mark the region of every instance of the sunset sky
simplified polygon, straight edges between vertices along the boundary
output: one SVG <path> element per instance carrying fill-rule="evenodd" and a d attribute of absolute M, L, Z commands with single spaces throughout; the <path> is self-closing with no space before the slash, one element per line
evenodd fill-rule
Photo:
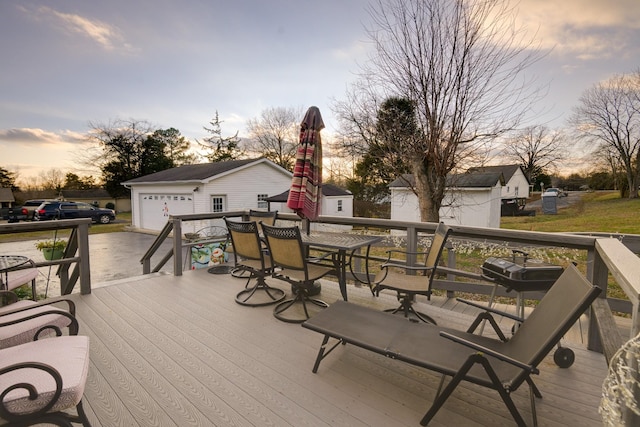
<path fill-rule="evenodd" d="M 319 107 L 325 120 L 327 137 L 338 127 L 330 109 L 333 99 L 343 99 L 347 85 L 353 81 L 370 48 L 364 27 L 370 20 L 366 7 L 372 0 L 234 0 L 119 0 L 99 1 L 77 0 L 2 0 L 0 10 L 0 165 L 24 178 L 55 167 L 65 172 L 76 170 L 75 153 L 86 149 L 84 138 L 91 122 L 106 123 L 118 118 L 144 120 L 161 128 L 176 127 L 189 140 L 208 136 L 204 129 L 218 110 L 224 133 L 246 135 L 246 121 L 270 107 Z M 518 20 L 537 38 L 546 56 L 527 72 L 548 85 L 548 93 L 536 108 L 541 114 L 536 120 L 553 128 L 562 127 L 585 89 L 613 75 L 635 71 L 640 67 L 640 5 L 637 0 L 520 0 Z"/>

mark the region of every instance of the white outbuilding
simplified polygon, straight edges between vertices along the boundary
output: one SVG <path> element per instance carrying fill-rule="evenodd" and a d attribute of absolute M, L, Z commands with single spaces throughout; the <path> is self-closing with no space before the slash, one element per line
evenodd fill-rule
<path fill-rule="evenodd" d="M 165 226 L 169 215 L 216 212 L 253 209 L 267 210 L 267 198 L 285 192 L 291 185 L 292 173 L 265 158 L 259 158 L 180 166 L 130 180 L 123 183 L 131 192 L 132 226 L 139 229 L 159 231 Z M 191 221 L 182 232 L 191 232 L 202 225 Z"/>
<path fill-rule="evenodd" d="M 470 172 L 463 174 L 451 175 L 447 177 L 447 189 L 439 212 L 440 220 L 448 225 L 459 225 L 500 228 L 501 194 L 504 181 L 502 173 L 498 172 Z M 391 201 L 391 219 L 402 221 L 421 221 L 417 195 L 411 189 L 415 182 L 413 175 L 408 174 L 390 183 Z"/>

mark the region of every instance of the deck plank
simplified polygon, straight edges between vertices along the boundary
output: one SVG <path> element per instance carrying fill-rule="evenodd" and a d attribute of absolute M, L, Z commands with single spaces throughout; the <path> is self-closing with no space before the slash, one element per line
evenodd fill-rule
<path fill-rule="evenodd" d="M 89 335 L 91 342 L 91 363 L 84 403 L 93 426 L 129 425 L 152 426 L 223 425 L 246 426 L 256 425 L 297 426 L 347 425 L 358 426 L 418 425 L 436 393 L 440 377 L 431 372 L 351 346 L 340 346 L 322 364 L 316 375 L 311 370 L 322 336 L 297 325 L 280 322 L 273 317 L 271 307 L 245 307 L 234 303 L 234 296 L 245 283 L 228 275 L 213 275 L 202 270 L 185 272 L 183 276 L 162 275 L 148 278 L 135 278 L 93 290 L 91 295 L 71 295 L 76 302 L 81 334 Z M 606 364 L 602 355 L 587 351 L 581 343 L 571 341 L 568 333 L 565 342 L 576 352 L 576 363 L 569 369 L 559 369 L 549 356 L 541 365 L 541 375 L 534 378 L 544 397 L 536 403 L 540 426 L 580 425 L 585 426 L 602 425 L 597 409 L 602 381 L 606 373 Z M 497 393 L 471 384 L 462 384 L 438 413 L 430 425 L 511 426 L 514 422 Z M 419 308 L 429 312 L 442 325 L 464 328 L 470 323 L 473 311 L 446 297 L 435 297 L 430 301 L 418 300 Z M 348 286 L 350 301 L 380 309 L 394 307 L 398 302 L 391 293 L 374 297 L 367 287 Z M 530 420 L 529 395 L 525 386 L 512 394 L 525 420 Z M 323 280 L 321 298 L 330 303 L 340 298 L 337 284 Z M 290 292 L 289 286 L 270 279 L 270 284 Z"/>

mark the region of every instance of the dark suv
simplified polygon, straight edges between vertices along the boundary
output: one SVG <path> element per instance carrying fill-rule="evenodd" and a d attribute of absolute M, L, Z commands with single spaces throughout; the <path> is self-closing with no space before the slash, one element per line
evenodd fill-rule
<path fill-rule="evenodd" d="M 90 218 L 97 223 L 107 224 L 116 219 L 115 210 L 97 208 L 87 203 L 64 201 L 49 201 L 41 204 L 36 210 L 34 214 L 34 220 L 39 221 L 57 219 L 67 219 Z"/>

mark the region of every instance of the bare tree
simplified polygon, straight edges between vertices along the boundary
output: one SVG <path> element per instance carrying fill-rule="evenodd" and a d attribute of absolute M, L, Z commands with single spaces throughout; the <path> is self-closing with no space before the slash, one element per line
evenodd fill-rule
<path fill-rule="evenodd" d="M 42 189 L 47 190 L 54 190 L 59 192 L 63 188 L 65 180 L 65 176 L 61 170 L 56 168 L 52 168 L 42 174 Z"/>
<path fill-rule="evenodd" d="M 505 151 L 506 157 L 515 161 L 522 166 L 525 174 L 531 183 L 533 183 L 537 175 L 543 172 L 548 172 L 557 165 L 557 163 L 566 158 L 566 148 L 565 150 L 566 139 L 563 133 L 559 131 L 552 131 L 545 126 L 539 125 L 527 127 L 516 135 L 516 136 L 505 143 Z"/>
<path fill-rule="evenodd" d="M 421 219 L 425 221 L 438 221 L 440 208 L 446 190 L 446 176 L 471 155 L 481 155 L 486 143 L 514 128 L 539 94 L 538 88 L 524 80 L 523 70 L 540 58 L 539 51 L 514 24 L 515 12 L 506 0 L 378 0 L 370 10 L 373 21 L 368 33 L 376 50 L 363 69 L 362 77 L 349 94 L 351 105 L 337 104 L 337 114 L 345 121 L 352 121 L 349 135 L 360 131 L 361 139 L 350 139 L 366 145 L 375 134 L 375 114 L 381 101 L 393 97 L 407 99 L 414 105 L 419 136 L 401 148 L 401 156 L 415 177 L 414 191 L 418 196 Z"/>
<path fill-rule="evenodd" d="M 592 144 L 594 150 L 603 147 L 611 152 L 611 158 L 617 158 L 622 165 L 626 175 L 629 191 L 629 198 L 638 198 L 638 192 L 640 184 L 640 70 L 632 74 L 617 75 L 606 81 L 598 83 L 584 92 L 580 99 L 579 104 L 574 110 L 571 120 L 582 139 Z"/>
<path fill-rule="evenodd" d="M 250 141 L 248 142 L 249 150 L 258 153 L 284 168 L 288 170 L 293 170 L 298 143 L 300 127 L 300 122 L 304 116 L 301 108 L 270 107 L 262 111 L 259 118 L 248 119 L 247 127 L 250 137 Z"/>

